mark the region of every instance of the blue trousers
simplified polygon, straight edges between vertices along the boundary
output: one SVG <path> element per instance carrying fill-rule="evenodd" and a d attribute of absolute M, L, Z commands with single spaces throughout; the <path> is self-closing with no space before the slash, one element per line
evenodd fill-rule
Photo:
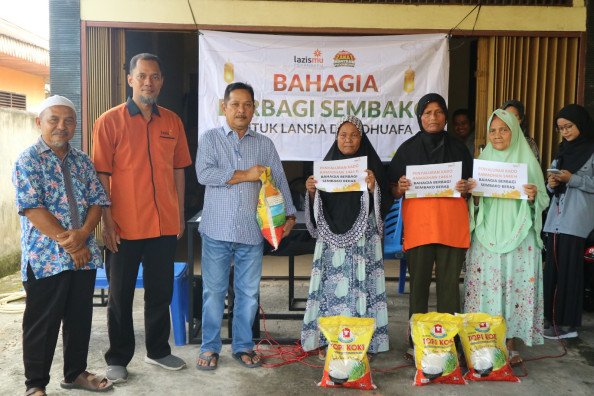
<path fill-rule="evenodd" d="M 201 261 L 203 288 L 202 323 L 202 339 L 201 352 L 220 352 L 222 344 L 220 335 L 226 295 L 228 289 L 231 264 L 234 264 L 234 290 L 235 294 L 233 315 L 232 336 L 232 353 L 251 351 L 254 346 L 252 334 L 252 327 L 258 306 L 259 287 L 262 269 L 263 243 L 252 245 L 231 242 L 219 241 L 202 234 L 202 257 Z"/>

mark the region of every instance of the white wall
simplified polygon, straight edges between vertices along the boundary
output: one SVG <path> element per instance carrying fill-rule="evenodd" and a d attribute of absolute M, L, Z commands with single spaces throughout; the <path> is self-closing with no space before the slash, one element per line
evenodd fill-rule
<path fill-rule="evenodd" d="M 12 172 L 16 158 L 23 150 L 34 143 L 40 134 L 34 123 L 35 114 L 19 110 L 0 108 L 0 229 L 0 276 L 6 275 L 7 271 L 12 272 L 18 268 L 20 251 L 20 225 L 19 216 L 16 211 L 15 202 L 15 191 L 12 181 Z"/>

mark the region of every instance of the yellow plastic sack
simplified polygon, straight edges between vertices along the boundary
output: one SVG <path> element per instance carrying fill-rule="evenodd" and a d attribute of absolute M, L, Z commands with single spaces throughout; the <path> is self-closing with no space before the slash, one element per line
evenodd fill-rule
<path fill-rule="evenodd" d="M 519 378 L 514 375 L 509 362 L 506 345 L 506 326 L 504 318 L 500 316 L 492 316 L 485 313 L 467 313 L 469 314 L 457 315 L 463 319 L 462 326 L 460 330 L 460 336 L 469 371 L 465 376 L 466 380 L 481 381 L 501 381 L 520 382 Z"/>
<path fill-rule="evenodd" d="M 414 385 L 420 386 L 432 383 L 466 384 L 460 369 L 454 338 L 457 335 L 463 319 L 450 314 L 433 312 L 424 314 L 413 314 L 410 321 L 412 337 L 413 337 L 416 372 L 414 380 Z"/>
<path fill-rule="evenodd" d="M 341 316 L 319 318 L 319 327 L 329 343 L 327 351 L 322 380 L 318 385 L 324 387 L 337 387 L 354 388 L 364 390 L 372 390 L 377 388 L 372 382 L 367 353 L 370 342 L 375 330 L 375 320 L 371 318 L 357 318 Z"/>
<path fill-rule="evenodd" d="M 262 233 L 264 237 L 270 244 L 275 251 L 278 248 L 284 231 L 284 225 L 286 221 L 285 204 L 284 199 L 282 194 L 273 181 L 270 167 L 266 167 L 266 171 L 261 174 L 260 178 L 262 185 L 259 194 L 257 209 L 257 220 Z"/>

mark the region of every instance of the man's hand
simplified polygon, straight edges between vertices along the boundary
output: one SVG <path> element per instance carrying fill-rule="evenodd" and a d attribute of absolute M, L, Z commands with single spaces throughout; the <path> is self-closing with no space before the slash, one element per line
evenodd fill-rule
<path fill-rule="evenodd" d="M 56 236 L 58 242 L 68 253 L 72 253 L 76 251 L 85 246 L 89 234 L 81 229 L 76 229 L 72 230 L 67 230 L 61 233 Z"/>
<path fill-rule="evenodd" d="M 185 229 L 185 223 L 183 215 L 180 218 L 180 230 L 177 236 L 178 241 L 183 236 Z"/>
<path fill-rule="evenodd" d="M 286 220 L 284 227 L 284 231 L 282 235 L 281 239 L 284 238 L 289 235 L 289 234 L 296 223 L 296 220 L 292 218 L 290 218 Z"/>
<path fill-rule="evenodd" d="M 260 179 L 260 175 L 264 172 L 266 171 L 266 167 L 261 165 L 254 165 L 245 171 L 245 175 L 246 181 L 259 181 Z"/>
<path fill-rule="evenodd" d="M 107 214 L 108 209 L 104 209 L 103 221 L 102 226 L 102 236 L 105 247 L 109 250 L 114 253 L 118 252 L 118 246 L 121 242 L 120 236 L 115 229 L 115 223 L 111 217 L 111 213 Z"/>
<path fill-rule="evenodd" d="M 83 247 L 76 251 L 71 253 L 69 252 L 75 264 L 75 269 L 79 269 L 83 267 L 87 264 L 88 264 L 91 258 L 91 255 L 89 250 L 87 246 L 83 246 Z"/>

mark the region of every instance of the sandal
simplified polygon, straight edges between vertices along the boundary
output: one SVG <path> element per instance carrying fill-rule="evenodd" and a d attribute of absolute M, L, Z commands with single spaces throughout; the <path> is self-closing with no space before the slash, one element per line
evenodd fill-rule
<path fill-rule="evenodd" d="M 514 367 L 522 365 L 523 361 L 518 351 L 513 350 L 509 350 L 509 361 L 511 366 Z"/>
<path fill-rule="evenodd" d="M 325 361 L 326 357 L 327 350 L 327 346 L 323 346 L 318 348 L 318 359 L 322 361 Z"/>
<path fill-rule="evenodd" d="M 111 390 L 113 387 L 113 383 L 108 379 L 104 376 L 98 376 L 94 374 L 87 371 L 84 371 L 72 382 L 61 381 L 60 386 L 64 389 L 80 389 L 95 392 L 105 392 Z"/>
<path fill-rule="evenodd" d="M 26 390 L 25 395 L 26 396 L 47 396 L 45 389 L 46 388 L 40 387 L 34 387 Z"/>
<path fill-rule="evenodd" d="M 206 362 L 206 365 L 201 365 L 197 363 L 195 367 L 199 370 L 208 371 L 217 369 L 218 365 L 219 358 L 219 354 L 215 352 L 214 352 L 210 354 L 206 354 L 209 352 L 203 352 L 199 354 L 198 359 L 200 359 Z M 214 364 L 211 364 L 213 360 L 214 358 Z"/>
<path fill-rule="evenodd" d="M 254 358 L 259 357 L 254 350 L 249 352 L 241 351 L 243 352 L 237 352 L 232 354 L 232 355 L 239 363 L 245 367 L 250 368 L 256 368 L 261 366 L 262 364 L 261 360 L 254 361 Z M 243 356 L 247 356 L 251 359 L 249 360 L 253 363 L 248 363 L 242 359 Z"/>

